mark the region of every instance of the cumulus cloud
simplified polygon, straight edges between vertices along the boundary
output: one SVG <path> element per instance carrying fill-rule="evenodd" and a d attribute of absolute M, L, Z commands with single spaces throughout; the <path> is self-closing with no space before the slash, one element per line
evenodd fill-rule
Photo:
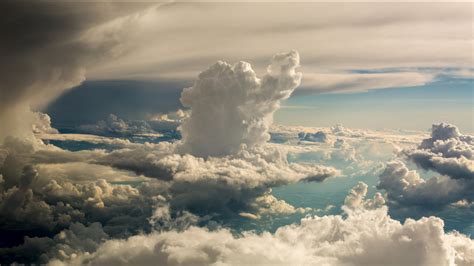
<path fill-rule="evenodd" d="M 57 129 L 51 127 L 51 118 L 47 114 L 39 112 L 35 112 L 34 114 L 34 118 L 35 118 L 32 125 L 32 129 L 34 134 L 54 134 L 59 133 Z"/>
<path fill-rule="evenodd" d="M 104 232 L 100 223 L 93 223 L 88 226 L 78 223 L 73 223 L 66 229 L 57 234 L 53 238 L 45 237 L 25 237 L 23 244 L 12 248 L 0 248 L 0 256 L 3 263 L 11 263 L 17 261 L 21 261 L 27 263 L 46 263 L 52 259 L 61 259 L 63 260 L 75 258 L 79 253 L 91 252 L 95 251 L 101 242 L 108 239 L 108 235 Z"/>
<path fill-rule="evenodd" d="M 37 136 L 52 139 L 83 140 L 117 144 L 115 151 L 89 150 L 73 152 L 43 143 L 36 145 L 16 137 L 7 137 L 0 149 L 0 172 L 2 176 L 0 216 L 0 226 L 9 230 L 36 230 L 39 237 L 51 237 L 78 222 L 87 226 L 99 221 L 108 237 L 128 237 L 140 231 L 148 232 L 153 228 L 168 228 L 169 224 L 185 224 L 198 215 L 219 222 L 228 217 L 244 217 L 256 219 L 266 216 L 306 212 L 305 208 L 297 208 L 271 195 L 271 188 L 300 181 L 319 182 L 340 173 L 334 168 L 308 163 L 287 162 L 287 150 L 266 143 L 273 113 L 278 109 L 280 100 L 288 98 L 298 84 L 301 74 L 294 71 L 300 60 L 296 52 L 275 55 L 266 75 L 261 80 L 256 78 L 249 64 L 241 62 L 232 67 L 223 63 L 214 65 L 233 74 L 221 76 L 218 88 L 206 85 L 218 85 L 204 79 L 204 73 L 193 87 L 183 91 L 183 103 L 188 101 L 191 114 L 184 122 L 182 142 L 141 143 L 131 143 L 123 140 L 94 136 L 57 134 L 47 131 L 48 118 L 42 116 L 43 130 L 38 130 Z M 93 127 L 99 131 L 118 132 L 134 132 L 143 130 L 126 121 L 112 116 L 107 120 Z M 57 244 L 46 239 L 38 242 L 47 244 L 42 250 L 48 250 Z M 72 259 L 73 254 L 66 251 L 56 256 Z M 229 135 L 228 127 L 240 128 L 237 134 Z M 195 134 L 206 143 L 193 143 Z M 199 126 L 203 121 L 211 124 L 206 129 Z M 214 105 L 220 106 L 220 112 L 209 110 Z M 221 125 L 213 128 L 213 121 L 218 121 Z M 131 182 L 128 184 L 112 184 L 117 182 Z M 233 106 L 228 112 L 223 107 Z M 180 218 L 185 212 L 189 218 Z M 208 93 L 207 89 L 213 89 L 214 93 Z M 235 98 L 235 91 L 241 96 Z M 220 149 L 214 150 L 215 144 Z M 213 74 L 224 74 L 218 71 Z"/>
<path fill-rule="evenodd" d="M 113 114 L 110 114 L 106 120 L 101 120 L 94 124 L 82 125 L 78 127 L 78 130 L 83 133 L 93 134 L 98 135 L 124 136 L 131 135 L 143 135 L 156 133 L 154 131 L 147 122 L 143 120 L 133 121 L 126 121 L 120 118 Z M 156 135 L 159 136 L 159 134 Z"/>
<path fill-rule="evenodd" d="M 184 111 L 180 109 L 176 110 L 178 111 L 171 112 L 164 114 L 159 114 L 150 116 L 147 120 L 147 121 L 152 128 L 156 131 L 164 131 L 177 130 L 179 126 L 180 126 L 184 119 L 188 118 L 189 114 L 187 111 Z"/>
<path fill-rule="evenodd" d="M 170 182 L 170 204 L 173 210 L 189 210 L 201 214 L 218 213 L 222 215 L 236 214 L 242 212 L 256 212 L 260 209 L 255 207 L 255 199 L 268 193 L 271 187 L 283 185 L 300 181 L 311 181 L 320 182 L 339 173 L 335 168 L 312 164 L 288 163 L 285 150 L 268 146 L 258 148 L 241 150 L 236 154 L 223 157 L 213 157 L 203 158 L 190 155 L 172 154 L 174 145 L 161 143 L 160 145 L 142 146 L 138 148 L 117 150 L 96 159 L 97 163 L 131 171 L 161 180 Z"/>
<path fill-rule="evenodd" d="M 250 64 L 242 61 L 232 65 L 220 61 L 201 73 L 192 87 L 184 89 L 181 96 L 181 101 L 184 106 L 191 108 L 190 117 L 185 120 L 181 127 L 183 138 L 183 144 L 180 148 L 182 152 L 200 156 L 218 156 L 231 154 L 237 152 L 243 143 L 249 147 L 263 144 L 270 139 L 268 130 L 273 120 L 273 114 L 279 107 L 280 101 L 288 98 L 300 82 L 302 74 L 294 71 L 299 65 L 299 54 L 295 51 L 287 53 L 282 53 L 274 56 L 265 76 L 261 80 L 257 77 Z"/>
<path fill-rule="evenodd" d="M 322 131 L 317 131 L 319 132 L 312 133 L 308 133 L 302 132 L 298 133 L 298 136 L 300 140 L 312 142 L 323 142 L 323 143 L 327 141 L 327 134 Z"/>
<path fill-rule="evenodd" d="M 344 202 L 344 206 L 350 209 L 376 209 L 381 207 L 385 205 L 385 201 L 382 195 L 378 192 L 374 195 L 373 199 L 365 199 L 368 191 L 368 185 L 360 181 L 355 187 L 351 189 L 346 197 Z"/>
<path fill-rule="evenodd" d="M 441 174 L 449 176 L 456 179 L 463 179 L 474 180 L 474 136 L 466 135 L 461 134 L 459 130 L 456 126 L 443 123 L 432 125 L 432 130 L 431 137 L 423 140 L 417 149 L 408 150 L 404 151 L 407 157 L 420 167 L 427 170 L 433 170 Z"/>
<path fill-rule="evenodd" d="M 427 135 L 423 132 L 419 132 L 415 131 L 409 132 L 394 130 L 377 130 L 355 129 L 346 128 L 341 125 L 337 125 L 329 128 L 325 127 L 312 127 L 292 126 L 274 125 L 272 128 L 272 135 L 278 135 L 277 141 L 273 140 L 278 146 L 287 148 L 292 161 L 317 163 L 321 164 L 330 165 L 341 170 L 342 176 L 347 176 L 360 178 L 361 176 L 368 177 L 377 177 L 383 169 L 384 163 L 390 160 L 396 159 L 401 150 L 412 147 L 421 141 Z M 319 136 L 319 139 L 312 138 L 317 141 L 324 137 L 325 142 L 306 141 L 301 138 L 308 136 Z"/>
<path fill-rule="evenodd" d="M 474 187 L 472 181 L 461 179 L 453 179 L 446 176 L 437 176 L 426 179 L 422 179 L 418 173 L 414 170 L 409 170 L 403 162 L 399 161 L 395 161 L 387 164 L 384 170 L 380 176 L 380 180 L 377 187 L 386 191 L 389 201 L 396 206 L 405 207 L 414 207 L 418 206 L 432 208 L 441 208 L 459 201 L 465 200 L 469 202 L 474 200 L 471 192 Z"/>
<path fill-rule="evenodd" d="M 424 180 L 415 170 L 409 170 L 407 166 L 401 161 L 396 161 L 388 163 L 384 171 L 380 176 L 380 181 L 377 188 L 386 190 L 388 197 L 392 204 L 399 205 L 404 207 L 417 206 L 436 208 L 446 207 L 448 205 L 455 206 L 459 202 L 464 202 L 469 203 L 474 200 L 472 190 L 474 187 L 474 167 L 473 156 L 474 146 L 473 137 L 468 135 L 464 135 L 459 132 L 458 128 L 452 125 L 442 123 L 433 125 L 432 130 L 431 137 L 424 139 L 417 148 L 403 150 L 402 154 L 412 161 L 419 167 L 426 170 L 432 170 L 440 174 L 440 176 L 434 176 Z"/>
<path fill-rule="evenodd" d="M 232 265 L 241 264 L 306 265 L 310 264 L 329 265 L 468 265 L 474 262 L 473 252 L 474 242 L 466 236 L 455 232 L 446 234 L 443 229 L 443 221 L 437 217 L 422 218 L 418 220 L 407 219 L 403 224 L 390 218 L 387 213 L 387 208 L 366 203 L 363 199 L 354 201 L 354 196 L 359 199 L 365 197 L 366 193 L 362 182 L 351 193 L 347 201 L 346 215 L 316 216 L 302 219 L 300 223 L 281 227 L 274 233 L 265 232 L 260 234 L 245 232 L 236 236 L 227 229 L 210 230 L 205 228 L 191 227 L 183 231 L 173 230 L 166 232 L 134 236 L 124 240 L 111 240 L 104 243 L 93 253 L 81 253 L 75 259 L 65 261 L 57 260 L 50 261 L 50 265 L 77 265 L 86 263 L 93 265 L 114 265 L 129 264 L 152 265 L 158 263 L 164 265 Z"/>
<path fill-rule="evenodd" d="M 93 152 L 69 152 L 45 145 L 40 149 L 29 142 L 22 142 L 8 139 L 0 149 L 0 174 L 1 178 L 0 193 L 0 226 L 5 233 L 18 231 L 39 236 L 51 236 L 75 222 L 87 224 L 99 221 L 104 227 L 105 232 L 113 236 L 126 235 L 150 229 L 149 220 L 155 201 L 154 197 L 161 193 L 159 189 L 154 189 L 154 195 L 149 192 L 150 184 L 146 183 L 139 185 L 146 179 L 129 172 L 117 170 L 106 166 L 88 164 L 87 160 L 92 156 L 102 154 Z M 136 186 L 120 184 L 112 184 L 112 182 L 135 182 Z"/>

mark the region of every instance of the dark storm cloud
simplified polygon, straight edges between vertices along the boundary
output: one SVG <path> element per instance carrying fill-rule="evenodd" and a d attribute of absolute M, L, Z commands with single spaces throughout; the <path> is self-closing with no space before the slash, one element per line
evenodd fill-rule
<path fill-rule="evenodd" d="M 106 119 L 110 114 L 114 114 L 123 119 L 139 120 L 158 113 L 165 113 L 176 110 L 181 107 L 179 100 L 181 89 L 186 85 L 177 83 L 168 83 L 148 81 L 120 81 L 87 81 L 79 86 L 67 91 L 49 105 L 45 111 L 51 116 L 54 127 L 58 128 L 69 125 L 88 124 Z"/>
<path fill-rule="evenodd" d="M 0 19 L 0 74 L 1 85 L 0 90 L 0 139 L 10 134 L 15 134 L 28 128 L 28 123 L 24 122 L 14 121 L 11 117 L 13 113 L 17 116 L 26 115 L 30 106 L 42 106 L 65 89 L 75 86 L 84 80 L 86 68 L 92 63 L 107 57 L 118 44 L 118 36 L 113 34 L 100 33 L 88 38 L 84 38 L 84 33 L 94 26 L 138 9 L 144 5 L 100 3 L 44 2 L 15 2 L 9 1 L 0 3 L 1 14 Z"/>

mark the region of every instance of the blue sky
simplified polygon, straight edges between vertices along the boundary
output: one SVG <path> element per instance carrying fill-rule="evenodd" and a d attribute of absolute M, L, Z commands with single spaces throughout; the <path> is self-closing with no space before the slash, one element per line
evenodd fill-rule
<path fill-rule="evenodd" d="M 385 128 L 396 128 L 418 130 L 425 130 L 431 127 L 432 122 L 445 122 L 456 124 L 463 132 L 474 132 L 474 126 L 473 117 L 474 109 L 473 81 L 466 79 L 444 79 L 423 86 L 385 89 L 351 94 L 306 94 L 297 92 L 284 103 L 284 107 L 276 113 L 275 119 L 277 123 L 289 125 L 322 126 L 330 126 L 339 123 L 349 127 L 378 129 Z"/>

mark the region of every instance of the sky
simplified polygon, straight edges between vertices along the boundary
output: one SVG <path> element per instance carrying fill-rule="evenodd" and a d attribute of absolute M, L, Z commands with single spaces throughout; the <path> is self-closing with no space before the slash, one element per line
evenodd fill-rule
<path fill-rule="evenodd" d="M 474 265 L 474 169 L 473 4 L 469 2 L 380 2 L 336 1 L 268 2 L 158 1 L 130 2 L 124 1 L 78 2 L 58 1 L 5 1 L 0 4 L 0 203 L 0 264 L 91 265 L 411 265 Z"/>
<path fill-rule="evenodd" d="M 473 116 L 474 112 L 474 93 L 472 80 L 466 79 L 447 79 L 433 82 L 423 86 L 399 88 L 392 88 L 361 93 L 341 94 L 296 94 L 283 104 L 283 108 L 276 113 L 275 118 L 278 123 L 290 125 L 331 126 L 338 123 L 352 127 L 379 129 L 389 128 L 394 129 L 425 130 L 429 129 L 430 125 L 425 125 L 426 121 L 438 122 L 446 122 L 455 124 L 465 132 L 474 132 Z"/>

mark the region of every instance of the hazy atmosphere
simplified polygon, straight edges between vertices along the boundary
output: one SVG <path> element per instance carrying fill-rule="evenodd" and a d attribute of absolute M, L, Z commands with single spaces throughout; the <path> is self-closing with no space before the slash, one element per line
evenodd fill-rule
<path fill-rule="evenodd" d="M 472 2 L 300 2 L 100 1 L 57 1 L 3 1 L 0 5 L 0 249 L 0 264 L 93 265 L 422 265 L 474 265 L 474 64 L 474 6 Z"/>

